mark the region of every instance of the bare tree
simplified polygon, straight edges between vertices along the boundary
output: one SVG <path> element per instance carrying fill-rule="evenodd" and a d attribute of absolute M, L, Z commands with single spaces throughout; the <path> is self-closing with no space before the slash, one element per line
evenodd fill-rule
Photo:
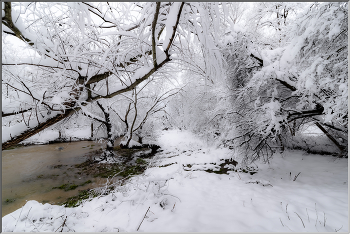
<path fill-rule="evenodd" d="M 162 94 L 156 94 L 152 95 L 146 94 L 141 93 L 148 84 L 146 84 L 138 90 L 135 88 L 132 93 L 132 96 L 126 99 L 128 103 L 125 112 L 122 114 L 119 107 L 119 111 L 116 111 L 117 108 L 112 108 L 113 112 L 117 115 L 119 119 L 125 126 L 125 143 L 122 147 L 130 147 L 130 143 L 134 134 L 140 139 L 142 139 L 142 129 L 148 119 L 152 116 L 159 112 L 163 112 L 166 107 L 167 101 L 173 96 L 178 94 L 183 88 L 179 88 L 171 89 L 167 91 Z"/>

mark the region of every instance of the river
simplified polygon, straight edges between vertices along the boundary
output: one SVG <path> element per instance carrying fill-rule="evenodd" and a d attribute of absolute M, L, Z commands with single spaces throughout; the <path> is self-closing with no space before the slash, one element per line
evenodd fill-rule
<path fill-rule="evenodd" d="M 28 200 L 36 200 L 43 203 L 57 204 L 63 202 L 69 197 L 77 195 L 80 190 L 101 186 L 106 182 L 106 179 L 96 178 L 89 176 L 78 174 L 78 170 L 73 165 L 84 162 L 87 158 L 83 156 L 87 153 L 105 146 L 105 144 L 97 143 L 90 141 L 79 141 L 81 142 L 61 143 L 42 145 L 37 145 L 22 147 L 10 150 L 6 150 L 2 151 L 2 217 L 10 213 L 23 206 Z M 73 190 L 67 191 L 60 189 L 53 189 L 53 187 L 58 187 L 64 184 L 71 183 L 80 185 L 89 180 L 93 182 L 80 186 Z"/>

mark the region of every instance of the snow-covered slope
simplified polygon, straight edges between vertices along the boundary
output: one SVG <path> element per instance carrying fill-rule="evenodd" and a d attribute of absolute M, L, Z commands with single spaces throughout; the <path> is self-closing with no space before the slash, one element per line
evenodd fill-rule
<path fill-rule="evenodd" d="M 51 231 L 99 232 L 103 231 L 116 232 L 132 232 L 136 231 L 151 232 L 316 232 L 348 232 L 348 160 L 343 158 L 338 159 L 330 156 L 309 155 L 301 151 L 289 151 L 275 155 L 269 165 L 257 162 L 254 166 L 258 172 L 252 175 L 248 173 L 239 173 L 232 171 L 227 174 L 206 173 L 203 169 L 216 169 L 220 159 L 228 159 L 232 157 L 239 162 L 239 155 L 235 155 L 227 149 L 218 149 L 208 146 L 189 132 L 173 130 L 163 132 L 158 141 L 164 151 L 157 154 L 144 174 L 133 178 L 122 187 L 118 187 L 113 193 L 92 199 L 75 208 L 69 208 L 30 201 L 22 208 L 2 218 L 2 231 Z"/>

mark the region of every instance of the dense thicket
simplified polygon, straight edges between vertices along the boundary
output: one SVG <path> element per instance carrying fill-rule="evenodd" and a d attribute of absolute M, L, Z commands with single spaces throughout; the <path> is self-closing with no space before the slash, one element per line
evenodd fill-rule
<path fill-rule="evenodd" d="M 110 141 L 108 151 L 112 153 L 112 143 L 117 136 L 124 136 L 128 146 L 134 134 L 142 138 L 153 134 L 156 128 L 173 127 L 191 130 L 207 138 L 208 143 L 216 142 L 236 150 L 249 162 L 262 158 L 267 161 L 277 148 L 292 147 L 306 148 L 302 134 L 306 126 L 313 125 L 320 129 L 335 147 L 332 151 L 346 155 L 348 114 L 348 3 L 316 3 L 308 5 L 293 3 L 170 3 L 2 3 L 3 66 L 2 95 L 3 149 L 18 143 L 43 130 L 57 126 L 64 120 L 66 125 L 77 120 L 73 115 L 85 115 L 104 128 L 104 136 Z M 15 38 L 23 43 L 10 43 Z"/>

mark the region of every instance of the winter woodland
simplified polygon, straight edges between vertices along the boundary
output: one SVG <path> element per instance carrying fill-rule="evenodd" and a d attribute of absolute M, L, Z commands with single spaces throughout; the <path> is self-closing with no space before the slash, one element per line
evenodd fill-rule
<path fill-rule="evenodd" d="M 19 219 L 21 209 L 3 218 L 3 231 L 163 231 L 189 232 L 194 231 L 249 231 L 287 232 L 294 231 L 348 231 L 347 168 L 348 146 L 348 2 L 319 3 L 267 2 L 248 3 L 234 2 L 88 2 L 2 2 L 2 151 L 23 143 L 33 143 L 36 136 L 51 132 L 60 133 L 56 138 L 68 140 L 70 128 L 88 129 L 83 138 L 107 143 L 97 161 L 102 163 L 118 157 L 114 149 L 116 139 L 122 138 L 121 147 L 130 148 L 147 143 L 158 144 L 164 151 L 150 161 L 145 174 L 133 178 L 121 189 L 99 197 L 69 210 L 64 207 L 30 201 L 22 209 L 26 215 L 32 206 L 32 219 L 52 220 L 56 213 L 66 218 L 26 224 L 26 219 Z M 250 175 L 233 171 L 227 174 L 206 173 L 202 170 L 217 170 L 204 165 L 232 159 L 238 162 L 241 168 L 259 164 L 259 172 Z M 109 218 L 99 224 L 92 220 L 109 212 L 119 219 L 120 223 Z M 204 198 L 214 193 L 221 193 L 224 204 L 212 197 Z M 101 206 L 105 207 L 89 218 L 85 215 Z M 112 208 L 115 200 L 119 202 L 117 208 L 109 209 L 107 202 Z M 301 169 L 292 173 L 291 164 Z M 233 198 L 228 192 L 242 193 Z M 303 185 L 318 189 L 308 191 Z M 282 178 L 291 184 L 282 183 Z M 272 207 L 269 214 L 263 213 Z M 326 192 L 332 200 L 327 200 Z M 157 208 L 151 206 L 157 202 Z"/>

